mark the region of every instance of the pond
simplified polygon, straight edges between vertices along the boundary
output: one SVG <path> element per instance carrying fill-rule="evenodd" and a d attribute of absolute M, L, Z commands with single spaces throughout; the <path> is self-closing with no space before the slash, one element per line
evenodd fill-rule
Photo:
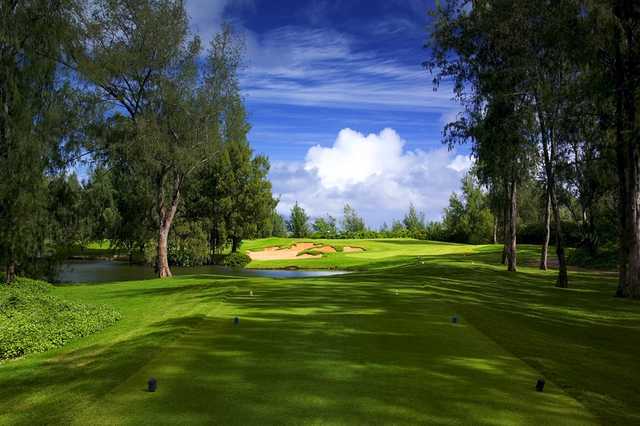
<path fill-rule="evenodd" d="M 59 283 L 96 283 L 147 279 L 155 277 L 154 268 L 146 266 L 130 264 L 122 261 L 98 260 L 72 260 L 63 264 L 57 278 Z M 240 269 L 236 270 L 219 266 L 202 266 L 200 267 L 172 267 L 172 273 L 177 276 L 182 275 L 209 274 L 228 275 L 247 277 L 293 278 L 318 277 L 344 274 L 348 271 L 328 270 L 280 270 Z"/>

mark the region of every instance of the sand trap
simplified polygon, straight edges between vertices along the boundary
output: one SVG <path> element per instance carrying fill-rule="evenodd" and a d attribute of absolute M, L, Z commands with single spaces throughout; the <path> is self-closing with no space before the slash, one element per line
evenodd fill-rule
<path fill-rule="evenodd" d="M 336 249 L 334 247 L 330 246 L 325 246 L 321 247 L 318 247 L 314 248 L 314 250 L 322 253 L 335 253 L 336 251 Z"/>
<path fill-rule="evenodd" d="M 247 255 L 253 260 L 286 260 L 312 258 L 318 258 L 322 257 L 322 254 L 313 255 L 308 253 L 302 254 L 298 254 L 303 251 L 312 249 L 321 253 L 335 253 L 336 251 L 332 246 L 321 246 L 314 243 L 306 243 L 297 243 L 289 248 L 281 249 L 277 247 L 268 247 L 261 251 L 251 252 L 253 251 L 247 251 Z"/>
<path fill-rule="evenodd" d="M 364 250 L 365 249 L 358 247 L 354 247 L 346 246 L 343 248 L 343 252 L 348 253 L 363 252 Z"/>

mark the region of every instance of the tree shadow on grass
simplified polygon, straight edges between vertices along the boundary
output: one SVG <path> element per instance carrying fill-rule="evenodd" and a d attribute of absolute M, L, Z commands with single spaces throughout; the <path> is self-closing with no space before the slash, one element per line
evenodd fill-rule
<path fill-rule="evenodd" d="M 536 373 L 470 328 L 449 324 L 448 309 L 440 303 L 427 305 L 406 299 L 400 301 L 382 289 L 338 302 L 318 290 L 290 296 L 290 289 L 274 286 L 253 297 L 235 296 L 226 302 L 241 319 L 235 326 L 229 317 L 207 317 L 125 383 L 86 411 L 87 420 L 97 414 L 108 421 L 171 423 L 273 424 L 329 423 L 356 424 L 368 423 L 395 424 L 439 423 L 498 424 L 510 423 L 537 424 L 550 419 L 562 420 L 567 424 L 588 424 L 590 419 L 583 409 L 551 386 L 546 394 L 534 392 Z M 140 385 L 151 374 L 159 379 L 159 391 L 152 395 L 138 392 Z M 180 328 L 181 319 L 174 323 Z"/>
<path fill-rule="evenodd" d="M 636 301 L 617 299 L 612 296 L 617 282 L 608 274 L 594 271 L 570 272 L 571 289 L 554 288 L 556 273 L 524 268 L 517 273 L 511 273 L 496 265 L 499 254 L 487 251 L 480 254 L 425 256 L 410 266 L 377 274 L 362 274 L 359 279 L 368 281 L 371 286 L 394 286 L 452 306 L 475 327 L 552 380 L 595 412 L 607 424 L 623 424 L 640 423 L 640 375 L 629 373 L 639 369 L 640 365 L 635 355 L 640 344 L 640 304 Z"/>

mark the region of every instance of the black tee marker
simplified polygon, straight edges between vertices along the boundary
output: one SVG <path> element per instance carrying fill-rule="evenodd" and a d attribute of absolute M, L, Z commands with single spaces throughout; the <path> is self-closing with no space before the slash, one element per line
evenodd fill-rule
<path fill-rule="evenodd" d="M 148 392 L 155 392 L 157 388 L 157 381 L 155 378 L 151 377 L 148 381 Z"/>
<path fill-rule="evenodd" d="M 239 319 L 238 317 L 234 317 L 234 321 L 233 319 L 234 325 L 238 325 L 239 323 Z"/>
<path fill-rule="evenodd" d="M 543 379 L 538 379 L 536 385 L 536 390 L 539 392 L 543 392 L 543 391 L 545 384 L 545 380 Z"/>

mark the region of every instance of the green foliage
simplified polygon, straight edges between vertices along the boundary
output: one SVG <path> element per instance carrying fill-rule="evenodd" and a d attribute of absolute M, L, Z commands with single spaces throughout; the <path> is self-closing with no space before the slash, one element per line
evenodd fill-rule
<path fill-rule="evenodd" d="M 251 258 L 247 255 L 239 252 L 234 252 L 236 253 L 231 253 L 226 256 L 223 261 L 223 265 L 227 267 L 234 268 L 244 268 L 247 264 L 251 262 Z"/>
<path fill-rule="evenodd" d="M 186 223 L 179 223 L 174 226 L 169 241 L 168 253 L 169 257 L 169 261 L 171 265 L 182 266 L 186 267 L 203 265 L 209 262 L 209 246 L 208 235 L 205 228 L 202 223 L 196 222 L 188 222 Z"/>
<path fill-rule="evenodd" d="M 289 221 L 287 222 L 287 226 L 293 237 L 298 238 L 304 238 L 310 234 L 309 223 L 308 225 L 309 218 L 304 209 L 296 202 L 291 210 L 290 217 Z"/>
<path fill-rule="evenodd" d="M 72 91 L 57 65 L 62 46 L 68 39 L 69 17 L 75 3 L 71 1 L 52 2 L 44 0 L 3 2 L 0 11 L 0 263 L 8 273 L 5 279 L 12 280 L 17 272 L 27 270 L 32 259 L 46 255 L 47 250 L 46 243 L 55 224 L 48 217 L 48 193 L 47 176 L 55 175 L 64 165 L 62 158 L 64 154 L 72 150 L 77 135 Z"/>
<path fill-rule="evenodd" d="M 454 193 L 450 198 L 449 205 L 445 211 L 443 224 L 446 229 L 451 241 L 460 242 L 466 242 L 474 244 L 486 243 L 490 241 L 493 227 L 493 215 L 488 207 L 486 194 L 482 190 L 480 186 L 476 183 L 471 175 L 467 175 L 463 180 L 462 191 L 462 197 Z"/>
<path fill-rule="evenodd" d="M 42 352 L 65 344 L 72 340 L 91 334 L 115 323 L 120 317 L 119 313 L 107 306 L 93 306 L 62 300 L 51 294 L 52 286 L 44 282 L 19 277 L 13 284 L 0 286 L 0 359 L 14 358 L 31 353 Z"/>
<path fill-rule="evenodd" d="M 344 206 L 343 212 L 342 229 L 348 238 L 352 236 L 360 234 L 360 235 L 364 234 L 366 230 L 366 226 L 362 217 L 358 215 L 356 211 L 349 203 Z"/>
<path fill-rule="evenodd" d="M 271 215 L 270 219 L 271 225 L 271 232 L 269 236 L 280 237 L 285 237 L 287 234 L 287 226 L 285 218 L 274 210 Z"/>
<path fill-rule="evenodd" d="M 314 238 L 336 238 L 338 232 L 336 223 L 336 219 L 330 215 L 327 215 L 326 218 L 322 217 L 316 218 L 313 223 Z"/>

